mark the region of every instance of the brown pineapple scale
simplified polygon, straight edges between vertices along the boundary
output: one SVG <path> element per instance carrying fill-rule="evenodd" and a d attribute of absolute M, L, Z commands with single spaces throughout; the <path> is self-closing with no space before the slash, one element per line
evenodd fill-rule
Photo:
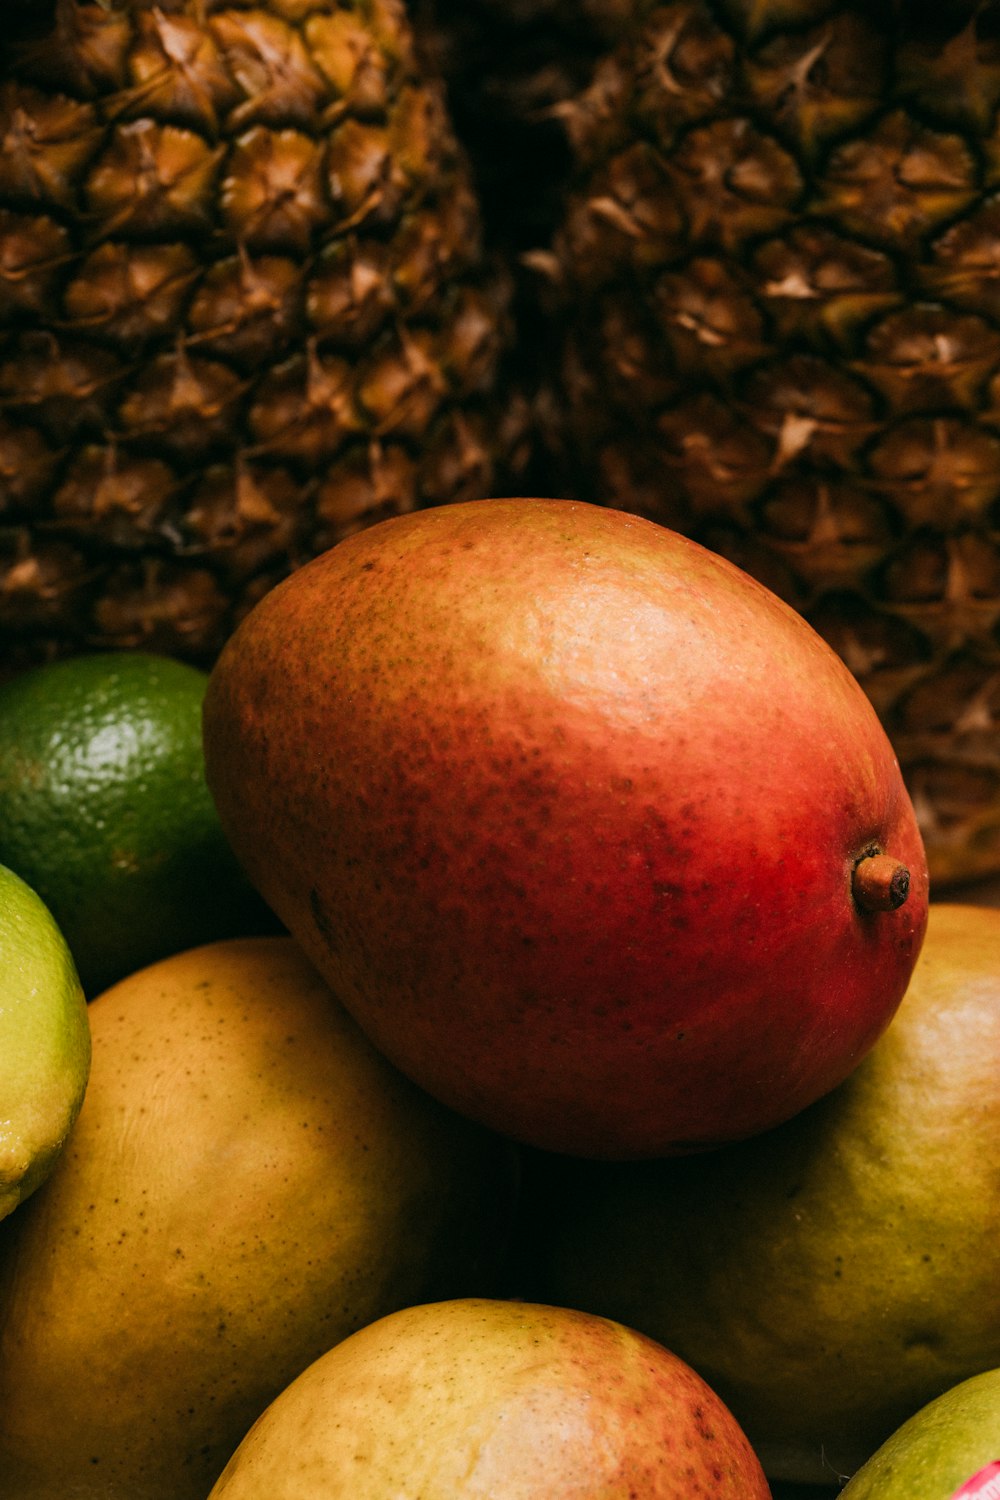
<path fill-rule="evenodd" d="M 576 100 L 562 106 L 573 164 L 562 222 L 533 260 L 546 275 L 550 336 L 560 350 L 540 401 L 562 489 L 653 516 L 722 551 L 786 597 L 830 640 L 865 686 L 892 737 L 919 814 L 937 883 L 1000 871 L 1000 38 L 989 6 L 968 4 L 943 15 L 927 5 L 718 0 L 637 1 L 623 34 Z"/>
<path fill-rule="evenodd" d="M 510 339 L 508 283 L 483 252 L 478 203 L 437 84 L 417 61 L 405 9 L 395 0 L 59 0 L 7 49 L 0 86 L 0 628 L 9 665 L 90 647 L 141 646 L 209 663 L 243 612 L 282 575 L 350 531 L 394 512 L 496 492 L 522 437 L 517 402 L 501 402 L 500 370 Z"/>

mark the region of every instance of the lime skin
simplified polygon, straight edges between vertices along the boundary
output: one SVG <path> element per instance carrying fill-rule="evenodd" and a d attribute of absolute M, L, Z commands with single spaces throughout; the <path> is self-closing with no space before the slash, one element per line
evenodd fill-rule
<path fill-rule="evenodd" d="M 220 938 L 279 930 L 279 925 L 241 871 L 222 830 L 204 777 L 200 711 L 208 675 L 185 663 L 141 652 L 108 652 L 64 659 L 23 673 L 0 684 L 0 859 L 21 875 L 47 904 L 68 942 L 88 999 L 130 972 L 186 947 Z"/>

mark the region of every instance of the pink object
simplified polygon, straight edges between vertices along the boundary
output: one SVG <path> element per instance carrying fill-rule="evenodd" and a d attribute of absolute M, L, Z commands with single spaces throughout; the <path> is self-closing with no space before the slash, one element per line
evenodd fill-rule
<path fill-rule="evenodd" d="M 995 1460 L 978 1471 L 953 1492 L 949 1500 L 1000 1500 L 1000 1460 Z"/>

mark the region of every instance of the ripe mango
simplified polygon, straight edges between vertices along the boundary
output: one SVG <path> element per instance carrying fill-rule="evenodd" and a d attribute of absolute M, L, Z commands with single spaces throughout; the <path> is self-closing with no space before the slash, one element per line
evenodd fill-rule
<path fill-rule="evenodd" d="M 401 1310 L 363 1329 L 312 1365 L 265 1412 L 229 1463 L 208 1500 L 564 1500 L 771 1500 L 765 1477 L 745 1436 L 721 1401 L 692 1369 L 653 1341 L 613 1322 L 564 1308 L 482 1299 L 460 1299 Z"/>
<path fill-rule="evenodd" d="M 898 1426 L 949 1387 L 1000 1362 L 1000 1027 L 1000 910 L 957 902 L 932 902 L 925 945 L 901 1007 L 878 1044 L 839 1089 L 771 1132 L 697 1159 L 622 1164 L 579 1162 L 538 1154 L 528 1157 L 516 1279 L 525 1295 L 567 1303 L 638 1327 L 691 1363 L 724 1398 L 750 1437 L 770 1477 L 832 1485 L 854 1473 Z"/>
<path fill-rule="evenodd" d="M 511 1148 L 442 1110 L 376 1054 L 289 937 L 277 936 L 213 943 L 156 963 L 105 991 L 89 1008 L 94 1054 L 89 1088 L 73 1132 L 49 1180 L 0 1227 L 0 1490 L 4 1500 L 109 1500 L 203 1500 L 236 1445 L 268 1402 L 313 1359 L 370 1320 L 424 1297 L 482 1290 L 505 1231 L 514 1185 Z"/>
<path fill-rule="evenodd" d="M 532 1145 L 590 1156 L 665 1156 L 753 1134 L 797 1112 L 843 1079 L 880 1035 L 898 1005 L 920 948 L 926 919 L 927 875 L 922 842 L 894 754 L 868 700 L 839 658 L 797 614 L 735 567 L 667 529 L 626 513 L 565 500 L 480 500 L 393 518 L 345 540 L 267 593 L 231 638 L 211 674 L 203 710 L 207 779 L 231 843 L 253 881 L 377 1045 L 398 1067 L 453 1108 Z"/>

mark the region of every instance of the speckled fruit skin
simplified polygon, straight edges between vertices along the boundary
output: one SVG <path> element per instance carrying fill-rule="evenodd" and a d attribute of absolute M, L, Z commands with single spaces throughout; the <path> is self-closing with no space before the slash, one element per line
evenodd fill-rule
<path fill-rule="evenodd" d="M 408 1308 L 367 1327 L 312 1365 L 264 1413 L 228 1465 L 208 1500 L 427 1500 L 670 1500 L 769 1500 L 770 1490 L 749 1443 L 726 1407 L 694 1371 L 658 1344 L 616 1323 L 567 1309 L 514 1302 L 466 1299 Z"/>
<path fill-rule="evenodd" d="M 289 937 L 224 940 L 175 955 L 124 979 L 90 1004 L 94 1064 L 79 1119 L 48 1180 L 0 1226 L 0 1495 L 5 1500 L 202 1500 L 258 1413 L 311 1361 L 375 1317 L 430 1297 L 464 1295 L 490 1284 L 497 1250 L 507 1233 L 516 1182 L 513 1148 L 450 1114 L 400 1076 L 375 1052 Z"/>
<path fill-rule="evenodd" d="M 765 1136 L 698 1158 L 624 1164 L 584 1162 L 537 1154 L 528 1159 L 514 1260 L 519 1291 L 538 1300 L 562 1302 L 624 1322 L 660 1341 L 698 1369 L 736 1414 L 770 1477 L 817 1486 L 813 1500 L 835 1500 L 822 1489 L 857 1471 L 900 1424 L 948 1387 L 1000 1362 L 1000 1047 L 1000 910 L 932 901 L 926 942 L 903 1004 L 879 1043 L 840 1089 Z M 953 1490 L 944 1488 L 919 1500 L 948 1500 Z"/>
<path fill-rule="evenodd" d="M 268 593 L 231 638 L 210 676 L 203 717 L 208 782 L 230 840 L 252 879 L 375 1042 L 401 1069 L 454 1108 L 533 1145 L 580 1155 L 619 1157 L 672 1154 L 755 1133 L 793 1114 L 841 1081 L 882 1033 L 902 997 L 925 931 L 928 873 L 913 811 L 887 738 L 853 676 L 800 617 L 736 568 L 669 530 L 623 512 L 563 500 L 475 501 L 392 519 L 345 540 Z M 852 900 L 852 868 L 874 842 L 911 869 L 910 898 L 895 912 L 863 913 Z"/>

